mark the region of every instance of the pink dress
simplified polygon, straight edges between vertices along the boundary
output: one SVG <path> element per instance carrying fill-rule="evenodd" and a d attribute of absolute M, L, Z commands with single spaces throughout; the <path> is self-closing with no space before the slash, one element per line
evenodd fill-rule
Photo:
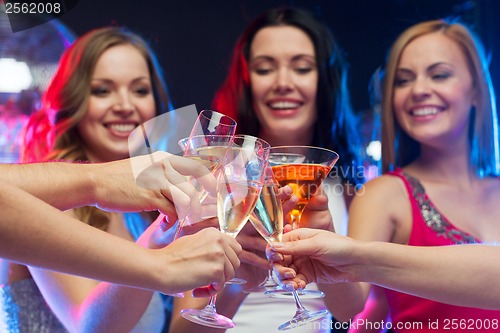
<path fill-rule="evenodd" d="M 386 293 L 391 312 L 392 322 L 392 331 L 397 332 L 415 332 L 422 333 L 427 332 L 431 333 L 444 332 L 500 332 L 500 311 L 487 310 L 449 305 L 386 289 Z M 399 177 L 403 180 L 407 190 L 412 209 L 413 224 L 408 246 L 442 246 L 469 243 L 482 243 L 479 239 L 455 227 L 445 216 L 441 214 L 428 197 L 423 187 L 417 179 L 407 174 L 402 169 L 398 169 L 387 174 Z"/>

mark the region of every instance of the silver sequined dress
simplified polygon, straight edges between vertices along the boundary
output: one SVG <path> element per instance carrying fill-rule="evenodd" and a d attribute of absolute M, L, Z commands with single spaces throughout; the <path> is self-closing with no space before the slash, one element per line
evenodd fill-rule
<path fill-rule="evenodd" d="M 10 285 L 0 285 L 0 332 L 4 333 L 53 333 L 68 332 L 51 311 L 40 292 L 33 279 L 25 279 L 16 282 Z"/>
<path fill-rule="evenodd" d="M 0 333 L 69 333 L 53 313 L 45 301 L 37 286 L 33 279 L 30 278 L 18 281 L 10 285 L 0 285 Z M 149 305 L 141 319 L 131 331 L 131 333 L 146 333 L 161 332 L 163 326 L 165 321 L 165 314 L 163 309 L 163 305 L 158 293 L 155 293 Z"/>

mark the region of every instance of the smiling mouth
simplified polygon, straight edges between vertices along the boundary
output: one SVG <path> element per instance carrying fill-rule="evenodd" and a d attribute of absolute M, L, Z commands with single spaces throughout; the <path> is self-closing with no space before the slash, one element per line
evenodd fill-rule
<path fill-rule="evenodd" d="M 122 133 L 127 133 L 132 131 L 138 126 L 135 124 L 108 124 L 110 125 L 106 125 L 105 127 L 111 130 Z"/>
<path fill-rule="evenodd" d="M 295 102 L 281 101 L 280 102 L 268 103 L 269 107 L 274 110 L 284 110 L 295 109 L 299 108 L 302 104 L 302 103 Z"/>
<path fill-rule="evenodd" d="M 411 115 L 419 117 L 420 116 L 426 116 L 435 115 L 440 112 L 440 109 L 435 107 L 429 107 L 425 108 L 421 108 L 410 111 L 410 113 Z"/>

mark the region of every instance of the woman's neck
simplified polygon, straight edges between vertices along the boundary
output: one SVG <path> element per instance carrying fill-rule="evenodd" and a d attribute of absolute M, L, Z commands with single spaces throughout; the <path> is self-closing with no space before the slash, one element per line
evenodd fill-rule
<path fill-rule="evenodd" d="M 313 130 L 303 132 L 283 133 L 278 134 L 269 132 L 262 129 L 259 134 L 259 137 L 268 142 L 272 146 L 303 146 L 312 145 L 313 141 Z"/>
<path fill-rule="evenodd" d="M 471 180 L 476 178 L 475 172 L 470 162 L 470 157 L 467 149 L 434 149 L 427 147 L 422 149 L 419 157 L 406 168 L 410 172 L 414 171 L 429 178 L 445 180 L 455 182 L 459 179 L 472 181 Z"/>

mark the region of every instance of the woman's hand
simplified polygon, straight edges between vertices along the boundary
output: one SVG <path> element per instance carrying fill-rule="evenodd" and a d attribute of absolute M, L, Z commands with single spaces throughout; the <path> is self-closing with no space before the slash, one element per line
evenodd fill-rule
<path fill-rule="evenodd" d="M 215 193 L 217 184 L 214 175 L 198 161 L 193 160 L 169 154 L 165 152 L 155 152 L 155 153 L 112 162 L 85 165 L 86 174 L 92 184 L 89 205 L 92 204 L 103 210 L 127 212 L 148 211 L 158 210 L 167 216 L 169 222 L 187 217 L 191 221 L 198 221 L 201 215 L 202 209 L 199 199 L 199 194 L 188 180 L 187 176 L 195 177 L 208 193 Z"/>
<path fill-rule="evenodd" d="M 247 289 L 260 285 L 266 279 L 268 271 L 272 266 L 265 256 L 265 251 L 267 244 L 265 240 L 256 230 L 249 221 L 240 232 L 236 238 L 243 249 L 239 257 L 241 264 L 235 275 L 248 281 L 243 287 Z M 278 195 L 283 205 L 284 214 L 286 214 L 298 203 L 298 197 L 295 196 L 290 186 L 281 187 Z M 198 297 L 207 297 L 214 291 L 209 288 L 199 288 L 193 291 L 193 296 Z"/>
<path fill-rule="evenodd" d="M 162 248 L 173 242 L 177 228 L 179 222 L 173 223 L 169 223 L 165 215 L 160 213 L 158 217 L 145 231 L 138 240 L 137 243 L 147 248 L 156 249 Z M 219 226 L 217 217 L 213 217 L 193 224 L 185 224 L 180 232 L 179 237 L 195 234 L 199 231 L 209 227 L 218 228 Z"/>
<path fill-rule="evenodd" d="M 330 231 L 334 231 L 332 216 L 329 210 L 328 205 L 328 197 L 323 194 L 319 194 L 312 197 L 309 202 L 306 206 L 302 215 L 299 227 L 319 229 Z"/>
<path fill-rule="evenodd" d="M 334 283 L 352 281 L 352 276 L 348 273 L 347 268 L 351 260 L 349 255 L 357 242 L 347 237 L 341 236 L 329 231 L 304 228 L 291 231 L 285 234 L 281 243 L 274 243 L 267 247 L 267 255 L 274 263 L 273 267 L 278 276 L 283 284 L 292 286 L 295 288 L 305 288 L 306 284 L 313 282 L 324 283 Z"/>

